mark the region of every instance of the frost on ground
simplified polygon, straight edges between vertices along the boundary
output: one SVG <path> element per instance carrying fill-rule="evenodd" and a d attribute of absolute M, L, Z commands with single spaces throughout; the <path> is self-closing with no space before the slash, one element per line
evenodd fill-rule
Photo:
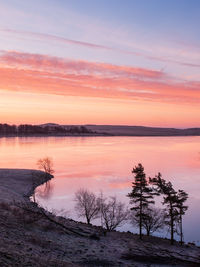
<path fill-rule="evenodd" d="M 33 193 L 33 184 L 32 180 L 33 174 L 38 174 L 37 184 L 34 182 L 34 187 L 46 181 L 48 178 L 41 172 L 30 170 L 22 170 L 0 169 L 0 239 L 0 266 L 192 266 L 200 266 L 200 248 L 193 246 L 181 246 L 177 243 L 171 247 L 169 240 L 156 237 L 146 237 L 141 241 L 138 236 L 130 233 L 110 232 L 106 232 L 100 227 L 92 226 L 55 216 L 40 208 L 30 203 L 28 196 Z"/>

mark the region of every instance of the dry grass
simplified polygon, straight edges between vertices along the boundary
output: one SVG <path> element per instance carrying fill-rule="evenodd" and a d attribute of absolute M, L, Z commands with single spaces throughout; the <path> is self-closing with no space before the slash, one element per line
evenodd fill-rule
<path fill-rule="evenodd" d="M 0 231 L 1 235 L 0 242 L 0 266 L 35 266 L 33 267 L 42 266 L 111 266 L 134 266 L 141 267 L 152 262 L 158 261 L 162 259 L 166 261 L 166 257 L 175 260 L 178 266 L 199 266 L 200 262 L 200 249 L 194 246 L 188 247 L 177 244 L 170 246 L 169 241 L 154 237 L 146 238 L 141 242 L 136 235 L 130 233 L 108 232 L 105 236 L 103 230 L 99 227 L 95 227 L 62 218 L 49 213 L 36 206 L 27 201 L 27 196 L 25 203 L 23 195 L 27 195 L 31 187 L 31 179 L 29 179 L 28 170 L 23 170 L 21 175 L 19 170 L 13 172 L 4 170 L 0 173 L 0 187 L 2 194 L 0 197 Z M 3 196 L 5 196 L 4 201 L 1 201 Z M 5 176 L 1 176 L 2 172 Z M 172 266 L 171 262 L 168 266 Z M 12 201 L 15 197 L 15 202 Z M 6 180 L 6 187 L 4 182 Z"/>

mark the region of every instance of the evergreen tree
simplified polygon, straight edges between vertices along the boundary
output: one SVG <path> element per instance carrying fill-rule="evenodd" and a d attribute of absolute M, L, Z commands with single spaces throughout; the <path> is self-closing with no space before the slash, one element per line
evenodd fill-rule
<path fill-rule="evenodd" d="M 158 193 L 160 193 L 164 195 L 163 200 L 164 198 L 163 204 L 167 206 L 168 212 L 167 217 L 169 218 L 169 222 L 167 222 L 170 226 L 171 240 L 171 244 L 175 243 L 174 242 L 175 223 L 177 220 L 178 215 L 177 204 L 178 199 L 177 194 L 177 193 L 174 189 L 171 182 L 166 182 L 166 180 L 162 179 L 162 177 L 160 173 L 153 178 L 150 178 L 150 183 L 151 183 L 157 186 L 156 190 L 157 188 Z"/>
<path fill-rule="evenodd" d="M 146 177 L 146 175 L 144 172 L 144 168 L 140 162 L 137 167 L 136 165 L 134 169 L 133 167 L 132 173 L 134 174 L 134 180 L 132 184 L 132 192 L 127 195 L 130 199 L 130 204 L 134 204 L 134 206 L 130 209 L 135 211 L 135 216 L 139 218 L 139 231 L 140 239 L 142 239 L 142 222 L 143 218 L 145 215 L 145 211 L 148 207 L 149 204 L 154 204 L 153 195 L 154 195 L 153 190 L 148 184 Z"/>
<path fill-rule="evenodd" d="M 177 197 L 177 206 L 179 218 L 178 219 L 179 226 L 180 232 L 180 242 L 182 246 L 183 242 L 183 232 L 182 221 L 182 217 L 185 213 L 188 208 L 188 206 L 185 206 L 184 203 L 188 198 L 188 194 L 184 191 L 182 190 L 178 190 Z"/>

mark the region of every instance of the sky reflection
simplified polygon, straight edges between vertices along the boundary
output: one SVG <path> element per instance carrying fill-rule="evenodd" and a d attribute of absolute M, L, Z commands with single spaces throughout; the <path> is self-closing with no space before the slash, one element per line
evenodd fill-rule
<path fill-rule="evenodd" d="M 147 176 L 153 176 L 160 171 L 165 179 L 172 181 L 175 189 L 182 189 L 189 193 L 189 199 L 188 201 L 189 209 L 184 219 L 185 239 L 192 241 L 198 241 L 200 238 L 199 224 L 200 220 L 200 177 L 199 173 L 200 167 L 200 137 L 83 137 L 49 137 L 45 138 L 39 137 L 30 137 L 26 138 L 0 138 L 0 167 L 5 168 L 28 168 L 35 169 L 37 160 L 42 157 L 49 156 L 54 160 L 55 177 L 48 185 L 44 185 L 38 188 L 38 201 L 45 207 L 58 210 L 63 209 L 67 210 L 71 217 L 77 219 L 73 211 L 75 191 L 82 187 L 90 189 L 98 194 L 103 191 L 106 196 L 115 195 L 128 204 L 127 193 L 131 191 L 132 176 L 131 171 L 133 166 L 140 162 L 144 165 Z"/>

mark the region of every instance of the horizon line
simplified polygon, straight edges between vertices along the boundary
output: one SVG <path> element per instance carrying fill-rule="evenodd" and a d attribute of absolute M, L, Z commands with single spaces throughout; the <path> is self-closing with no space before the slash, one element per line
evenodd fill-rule
<path fill-rule="evenodd" d="M 189 129 L 200 129 L 200 126 L 188 127 L 181 127 L 165 126 L 167 127 L 160 126 L 156 126 L 138 125 L 134 125 L 116 124 L 94 124 L 90 123 L 76 124 L 63 124 L 46 122 L 38 124 L 30 123 L 21 123 L 17 124 L 2 122 L 0 122 L 0 124 L 5 124 L 18 126 L 21 125 L 30 125 L 39 126 L 48 124 L 52 124 L 62 126 L 109 126 L 130 127 L 137 127 L 150 128 L 154 128 L 171 129 L 182 129 L 180 130 Z"/>

